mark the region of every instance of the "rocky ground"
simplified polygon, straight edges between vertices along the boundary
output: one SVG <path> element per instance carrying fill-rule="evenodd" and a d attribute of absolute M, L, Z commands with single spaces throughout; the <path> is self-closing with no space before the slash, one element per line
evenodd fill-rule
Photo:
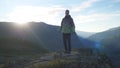
<path fill-rule="evenodd" d="M 32 63 L 28 63 L 30 64 L 24 68 L 113 68 L 111 64 L 110 60 L 107 56 L 103 55 L 102 55 L 98 52 L 92 49 L 79 49 L 78 51 L 74 51 L 70 54 L 65 54 L 61 52 L 61 53 L 59 52 L 48 54 L 44 56 L 43 56 L 36 60 L 31 62 Z"/>
<path fill-rule="evenodd" d="M 35 57 L 37 58 L 32 58 L 28 56 L 23 56 L 25 57 L 21 56 L 0 56 L 0 68 L 113 68 L 109 58 L 104 54 L 104 56 L 102 53 L 102 55 L 97 51 L 93 49 L 80 49 L 76 51 L 72 51 L 72 53 L 70 54 L 66 54 L 62 52 L 55 52 L 49 53 L 41 56 Z"/>

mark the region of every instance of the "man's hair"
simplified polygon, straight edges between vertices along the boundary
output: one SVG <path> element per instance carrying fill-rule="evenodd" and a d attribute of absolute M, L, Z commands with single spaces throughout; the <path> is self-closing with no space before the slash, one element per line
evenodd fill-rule
<path fill-rule="evenodd" d="M 69 12 L 68 8 L 65 12 Z"/>

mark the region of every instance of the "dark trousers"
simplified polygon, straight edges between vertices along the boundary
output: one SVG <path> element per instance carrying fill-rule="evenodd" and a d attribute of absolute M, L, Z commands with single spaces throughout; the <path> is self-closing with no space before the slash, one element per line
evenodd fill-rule
<path fill-rule="evenodd" d="M 71 34 L 69 33 L 63 33 L 63 41 L 66 54 L 67 53 L 71 53 Z"/>

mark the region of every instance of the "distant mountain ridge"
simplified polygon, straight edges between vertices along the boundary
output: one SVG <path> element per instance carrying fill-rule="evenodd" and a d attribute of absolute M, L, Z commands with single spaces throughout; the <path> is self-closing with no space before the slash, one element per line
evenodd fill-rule
<path fill-rule="evenodd" d="M 93 35 L 94 34 L 96 33 L 94 32 L 86 32 L 80 31 L 76 31 L 77 35 L 78 35 L 84 38 L 87 38 Z"/>
<path fill-rule="evenodd" d="M 96 41 L 98 42 L 107 37 L 109 37 L 120 34 L 120 27 L 115 27 L 117 28 L 114 28 L 101 32 L 94 34 L 88 38 L 91 40 Z"/>

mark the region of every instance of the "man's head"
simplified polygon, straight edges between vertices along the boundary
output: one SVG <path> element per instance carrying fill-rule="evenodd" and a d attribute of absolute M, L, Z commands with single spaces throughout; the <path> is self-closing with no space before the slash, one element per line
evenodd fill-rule
<path fill-rule="evenodd" d="M 65 15 L 69 15 L 69 10 L 66 10 L 65 13 Z"/>

